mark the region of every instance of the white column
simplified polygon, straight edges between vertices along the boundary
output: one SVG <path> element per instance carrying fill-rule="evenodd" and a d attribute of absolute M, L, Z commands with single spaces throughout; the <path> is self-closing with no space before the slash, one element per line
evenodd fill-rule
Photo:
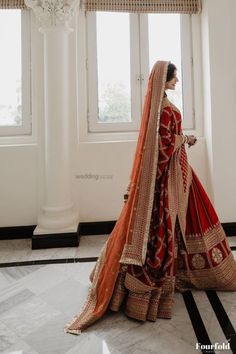
<path fill-rule="evenodd" d="M 34 231 L 34 235 L 75 233 L 77 231 L 79 219 L 72 200 L 71 183 L 71 172 L 70 149 L 71 145 L 69 117 L 68 96 L 68 37 L 72 29 L 68 27 L 68 22 L 73 15 L 75 6 L 75 2 L 65 3 L 56 0 L 42 1 L 26 0 L 26 5 L 32 8 L 42 26 L 38 30 L 43 33 L 44 39 L 44 100 L 45 108 L 44 112 L 45 118 L 45 179 L 44 204 L 38 219 L 37 227 Z"/>

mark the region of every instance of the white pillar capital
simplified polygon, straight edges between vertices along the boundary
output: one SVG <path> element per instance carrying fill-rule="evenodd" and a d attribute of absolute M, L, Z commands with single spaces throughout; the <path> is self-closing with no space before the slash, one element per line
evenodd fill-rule
<path fill-rule="evenodd" d="M 63 28 L 73 31 L 69 27 L 69 23 L 74 15 L 76 7 L 78 0 L 24 0 L 27 7 L 31 8 L 34 12 L 41 25 L 41 31 L 48 28 Z"/>

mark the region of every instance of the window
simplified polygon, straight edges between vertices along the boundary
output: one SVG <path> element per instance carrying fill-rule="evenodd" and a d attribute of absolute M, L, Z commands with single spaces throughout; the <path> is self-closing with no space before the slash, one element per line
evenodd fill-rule
<path fill-rule="evenodd" d="M 79 62 L 78 69 L 79 113 L 80 117 L 87 117 L 86 122 L 82 123 L 80 118 L 80 139 L 82 131 L 92 138 L 87 140 L 95 141 L 92 135 L 100 140 L 99 135 L 106 140 L 105 135 L 119 139 L 125 133 L 127 137 L 133 139 L 139 130 L 143 104 L 150 71 L 155 61 L 160 60 L 170 60 L 177 65 L 179 82 L 175 91 L 167 91 L 168 97 L 182 111 L 183 123 L 183 129 L 196 132 L 194 101 L 195 103 L 194 93 L 199 103 L 200 92 L 194 92 L 194 88 L 200 91 L 199 70 L 195 71 L 199 74 L 194 73 L 193 58 L 199 50 L 200 42 L 200 24 L 198 15 L 162 14 L 133 14 L 114 12 L 86 12 L 80 11 L 78 22 L 78 32 Z M 192 35 L 192 28 L 194 28 L 194 46 Z M 198 77 L 197 83 L 192 79 Z M 82 62 L 86 63 L 84 67 Z"/>
<path fill-rule="evenodd" d="M 0 10 L 0 42 L 1 46 L 0 67 L 0 136 L 8 136 L 25 135 L 31 133 L 31 120 L 30 97 L 30 46 L 29 11 L 25 10 L 4 10 Z"/>
<path fill-rule="evenodd" d="M 131 103 L 130 70 L 130 56 L 129 15 L 125 13 L 121 13 L 114 16 L 108 13 L 97 13 L 97 65 L 98 87 L 98 122 L 131 122 Z M 106 55 L 109 51 L 110 55 Z M 119 26 L 122 22 L 122 27 Z"/>
<path fill-rule="evenodd" d="M 167 59 L 171 60 L 178 68 L 178 77 L 180 81 L 176 86 L 175 91 L 168 91 L 168 96 L 175 105 L 182 111 L 183 104 L 182 95 L 183 88 L 182 83 L 182 72 L 181 63 L 182 59 L 181 50 L 180 20 L 180 15 L 172 14 L 148 14 L 149 50 L 149 68 L 152 67 L 156 60 Z"/>
<path fill-rule="evenodd" d="M 152 67 L 156 60 L 162 60 L 163 58 L 172 62 L 177 66 L 179 82 L 174 91 L 169 90 L 167 93 L 169 98 L 181 111 L 183 119 L 183 125 L 184 129 L 194 129 L 194 117 L 193 90 L 192 76 L 193 78 L 192 63 L 192 59 L 193 55 L 191 45 L 191 28 L 190 15 L 168 14 L 148 14 L 149 34 L 149 69 Z"/>
<path fill-rule="evenodd" d="M 87 19 L 87 36 L 88 50 L 87 57 L 88 79 L 88 119 L 90 131 L 117 131 L 138 130 L 140 116 L 141 112 L 140 99 L 140 79 L 137 75 L 139 71 L 139 63 L 136 59 L 138 52 L 138 48 L 137 44 L 138 38 L 136 34 L 137 28 L 137 16 L 124 13 L 113 13 L 99 12 L 97 15 L 89 13 Z"/>

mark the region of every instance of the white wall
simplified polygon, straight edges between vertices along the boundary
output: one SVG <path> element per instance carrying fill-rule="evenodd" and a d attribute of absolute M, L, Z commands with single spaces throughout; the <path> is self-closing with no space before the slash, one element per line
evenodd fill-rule
<path fill-rule="evenodd" d="M 221 221 L 235 221 L 236 200 L 235 196 L 236 186 L 234 159 L 236 148 L 236 122 L 233 114 L 236 103 L 235 96 L 235 71 L 234 67 L 236 51 L 233 47 L 236 30 L 233 18 L 236 8 L 233 0 L 203 0 L 204 9 L 202 25 L 203 31 L 203 45 L 202 50 L 203 58 L 204 80 L 203 84 L 204 102 L 205 133 L 207 139 L 200 138 L 195 147 L 187 150 L 190 162 L 202 182 L 214 204 Z M 78 138 L 76 87 L 76 36 L 74 32 L 70 36 L 70 116 L 73 163 L 71 171 L 74 201 L 78 207 L 81 221 L 92 221 L 113 220 L 118 218 L 123 202 L 123 194 L 128 183 L 135 149 L 136 141 L 118 142 L 79 143 Z M 44 150 L 43 93 L 43 60 L 42 45 L 43 35 L 37 32 L 35 20 L 32 25 L 35 30 L 33 37 L 33 109 L 34 133 L 32 138 L 23 140 L 17 145 L 11 145 L 9 141 L 0 139 L 0 162 L 1 166 L 0 203 L 0 226 L 11 226 L 36 224 L 38 212 L 43 200 L 43 154 Z M 79 174 L 112 175 L 111 179 L 78 178 Z"/>
<path fill-rule="evenodd" d="M 214 194 L 214 204 L 219 217 L 222 222 L 234 222 L 236 218 L 236 168 L 235 164 L 236 160 L 236 119 L 235 115 L 236 107 L 236 49 L 235 45 L 236 27 L 235 17 L 236 7 L 236 2 L 233 0 L 203 0 L 202 26 L 204 31 L 202 33 L 203 41 L 204 99 L 205 115 L 204 113 L 205 131 L 210 170 L 209 179 L 212 183 L 212 190 Z"/>
<path fill-rule="evenodd" d="M 32 99 L 32 128 L 33 126 L 32 136 L 10 137 L 0 137 L 0 164 L 1 168 L 0 187 L 0 227 L 11 226 L 33 225 L 37 223 L 37 217 L 43 196 L 42 192 L 43 188 L 43 172 L 42 149 L 44 145 L 43 128 L 43 74 L 42 70 L 43 66 L 42 36 L 38 31 L 36 26 L 34 17 L 32 15 L 32 36 L 31 40 L 32 48 Z"/>
<path fill-rule="evenodd" d="M 1 174 L 0 197 L 0 226 L 6 226 L 29 225 L 36 223 L 37 207 L 37 157 L 37 146 L 33 145 L 27 146 L 21 145 L 23 146 L 0 146 L 0 153 Z"/>

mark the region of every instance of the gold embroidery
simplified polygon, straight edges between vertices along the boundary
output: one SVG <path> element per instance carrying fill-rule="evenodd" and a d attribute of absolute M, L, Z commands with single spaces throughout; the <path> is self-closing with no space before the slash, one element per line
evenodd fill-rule
<path fill-rule="evenodd" d="M 165 82 L 168 65 L 163 65 L 155 74 L 153 81 L 151 104 L 147 136 L 149 137 L 145 143 L 146 147 L 143 156 L 143 167 L 141 171 L 140 180 L 140 188 L 137 197 L 136 212 L 133 227 L 133 235 L 135 235 L 130 244 L 126 244 L 124 248 L 120 262 L 123 263 L 141 265 L 145 263 L 146 253 L 149 234 L 149 227 L 151 218 L 156 178 L 159 151 L 158 147 L 159 141 L 159 135 L 158 131 L 159 129 L 161 104 L 165 86 Z"/>
<path fill-rule="evenodd" d="M 195 269 L 200 269 L 204 268 L 206 263 L 204 257 L 202 255 L 198 254 L 197 254 L 193 256 L 192 260 L 192 264 Z"/>
<path fill-rule="evenodd" d="M 221 252 L 219 248 L 215 247 L 212 250 L 212 257 L 217 264 L 221 262 L 223 258 L 222 252 Z"/>

